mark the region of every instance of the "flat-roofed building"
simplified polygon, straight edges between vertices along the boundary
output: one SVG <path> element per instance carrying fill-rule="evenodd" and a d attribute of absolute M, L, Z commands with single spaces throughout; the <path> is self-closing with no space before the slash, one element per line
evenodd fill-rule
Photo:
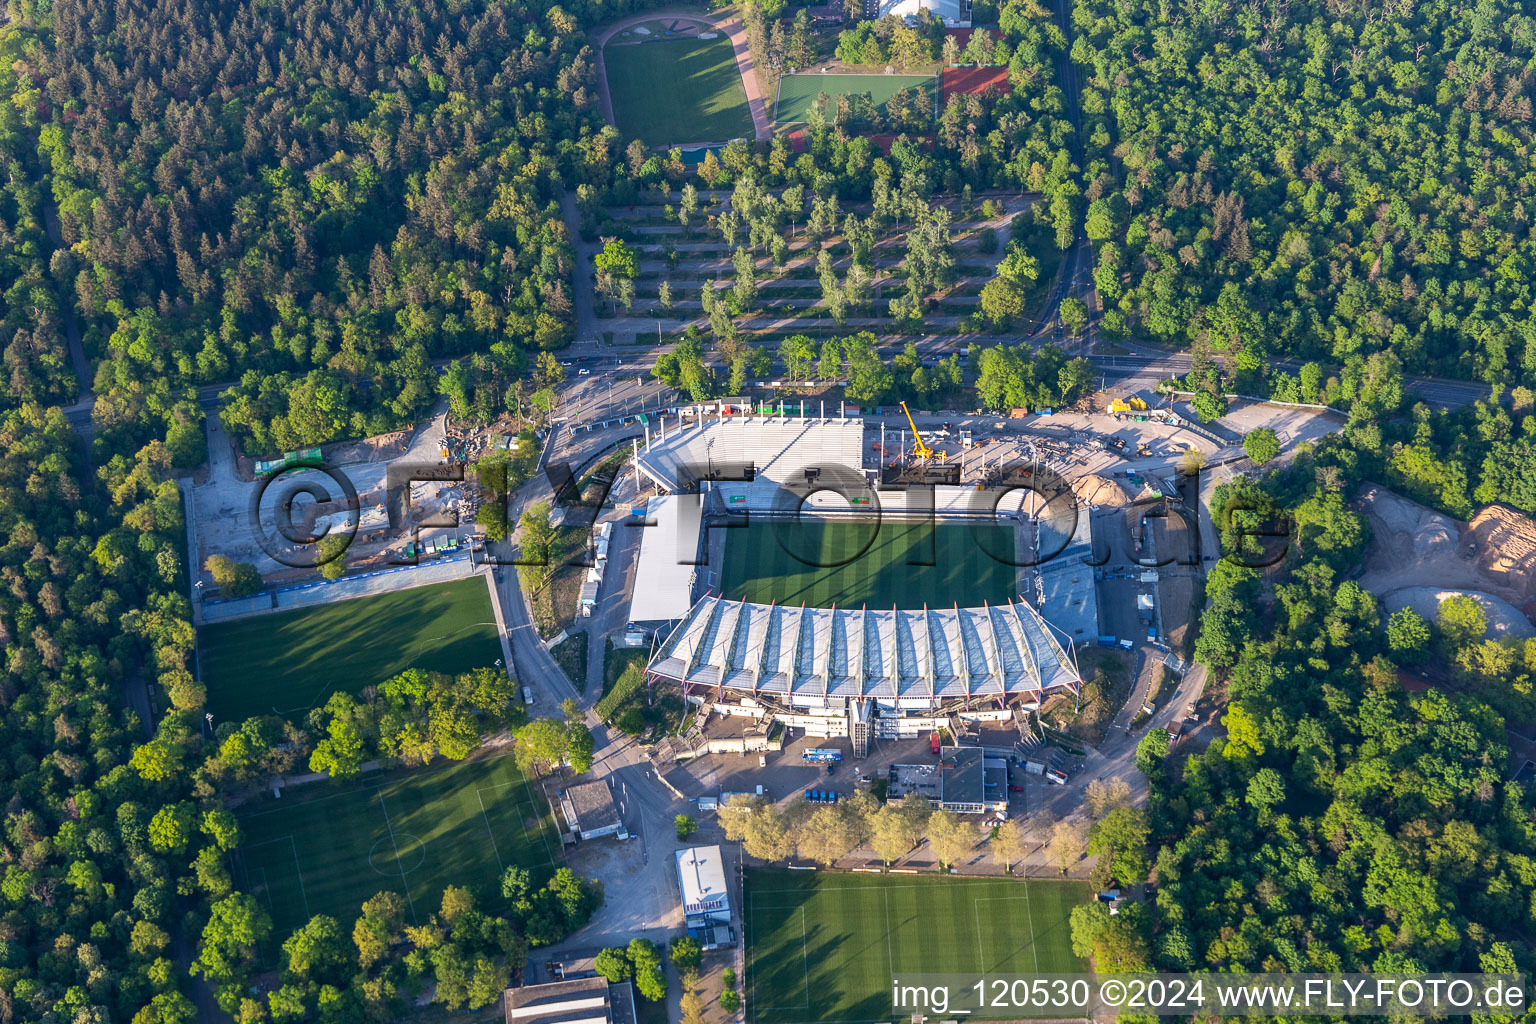
<path fill-rule="evenodd" d="M 505 1024 L 635 1024 L 636 1018 L 632 990 L 629 981 L 614 986 L 601 976 L 507 989 L 504 994 Z"/>
<path fill-rule="evenodd" d="M 680 850 L 675 855 L 686 926 L 691 937 L 699 939 L 705 950 L 730 945 L 734 940 L 729 894 L 727 889 L 721 848 L 717 845 Z"/>
<path fill-rule="evenodd" d="M 570 833 L 583 840 L 624 833 L 622 819 L 607 781 L 598 780 L 569 786 L 560 795 L 559 800 L 562 813 Z"/>

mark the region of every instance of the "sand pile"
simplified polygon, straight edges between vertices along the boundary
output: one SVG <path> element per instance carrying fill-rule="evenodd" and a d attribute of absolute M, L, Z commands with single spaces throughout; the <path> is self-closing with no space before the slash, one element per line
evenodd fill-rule
<path fill-rule="evenodd" d="M 1374 540 L 1399 558 L 1420 560 L 1454 551 L 1459 541 L 1460 531 L 1456 521 L 1378 486 L 1368 485 L 1360 492 L 1359 503 L 1362 509 L 1371 519 L 1375 534 Z"/>
<path fill-rule="evenodd" d="M 1486 507 L 1471 520 L 1468 531 L 1476 544 L 1476 563 L 1490 576 L 1502 584 L 1523 593 L 1530 594 L 1536 581 L 1536 522 L 1516 509 L 1501 503 Z"/>
<path fill-rule="evenodd" d="M 1113 480 L 1097 474 L 1089 474 L 1072 481 L 1072 488 L 1080 503 L 1097 507 L 1118 507 L 1126 505 L 1129 501 L 1129 496 L 1123 488 Z"/>

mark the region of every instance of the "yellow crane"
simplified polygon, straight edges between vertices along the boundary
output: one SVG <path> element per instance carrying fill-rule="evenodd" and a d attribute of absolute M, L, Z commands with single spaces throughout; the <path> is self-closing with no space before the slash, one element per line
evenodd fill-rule
<path fill-rule="evenodd" d="M 935 458 L 937 453 L 927 445 L 916 425 L 911 413 L 904 400 L 900 404 L 908 419 L 914 434 L 914 454 L 919 459 L 925 460 Z"/>

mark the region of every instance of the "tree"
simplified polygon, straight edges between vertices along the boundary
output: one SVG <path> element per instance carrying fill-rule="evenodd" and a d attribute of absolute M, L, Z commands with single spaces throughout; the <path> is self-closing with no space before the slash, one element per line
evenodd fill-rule
<path fill-rule="evenodd" d="M 1004 865 L 1006 871 L 1011 873 L 1013 864 L 1023 858 L 1027 852 L 1028 842 L 1022 822 L 1016 818 L 1009 818 L 1000 824 L 991 840 L 991 848 L 996 860 Z"/>
<path fill-rule="evenodd" d="M 678 814 L 675 819 L 675 829 L 678 840 L 686 840 L 698 830 L 698 824 L 695 818 L 686 814 Z"/>
<path fill-rule="evenodd" d="M 215 984 L 231 981 L 242 966 L 254 961 L 259 947 L 271 933 L 272 923 L 264 908 L 252 896 L 242 893 L 234 893 L 212 904 L 209 919 L 203 930 L 200 952 L 191 969 L 192 973 L 202 975 Z"/>
<path fill-rule="evenodd" d="M 856 826 L 839 804 L 817 806 L 798 829 L 796 842 L 801 855 L 830 867 L 850 853 L 859 842 Z"/>
<path fill-rule="evenodd" d="M 341 982 L 349 978 L 351 957 L 338 923 L 334 918 L 324 915 L 317 915 L 287 938 L 282 945 L 282 964 L 285 980 L 303 982 Z"/>
<path fill-rule="evenodd" d="M 1177 470 L 1187 476 L 1194 476 L 1206 465 L 1207 459 L 1206 455 L 1197 448 L 1190 445 L 1181 456 L 1177 464 Z"/>
<path fill-rule="evenodd" d="M 630 979 L 633 975 L 633 965 L 625 950 L 621 948 L 605 948 L 598 953 L 594 961 L 594 969 L 610 982 L 616 984 Z"/>
<path fill-rule="evenodd" d="M 320 538 L 317 547 L 317 563 L 324 578 L 328 580 L 340 579 L 346 572 L 346 561 L 345 554 L 353 539 L 352 534 L 332 531 Z"/>
<path fill-rule="evenodd" d="M 655 946 L 649 939 L 637 938 L 631 941 L 628 948 L 628 955 L 633 967 L 635 988 L 642 997 L 652 1002 L 659 1002 L 666 998 L 667 980 L 660 955 Z"/>
<path fill-rule="evenodd" d="M 1406 606 L 1390 616 L 1387 627 L 1388 646 L 1400 664 L 1413 665 L 1421 663 L 1427 656 L 1432 634 L 1429 625 L 1417 611 L 1410 606 Z"/>
<path fill-rule="evenodd" d="M 514 741 L 514 758 L 521 772 L 536 777 L 549 772 L 564 762 L 569 747 L 569 735 L 563 724 L 551 718 L 541 718 L 528 722 L 516 731 Z"/>
<path fill-rule="evenodd" d="M 696 974 L 690 974 L 682 977 L 684 990 L 680 996 L 679 1009 L 680 1013 L 679 1020 L 680 1024 L 704 1024 L 704 1003 L 696 988 L 697 980 Z M 776 3 L 782 3 L 786 0 L 770 0 Z"/>
<path fill-rule="evenodd" d="M 1257 465 L 1262 466 L 1280 455 L 1282 447 L 1276 432 L 1270 428 L 1261 427 L 1247 433 L 1242 440 L 1243 448 L 1251 460 Z"/>
<path fill-rule="evenodd" d="M 1014 318 L 1022 315 L 1024 308 L 1024 292 L 1015 282 L 998 276 L 983 286 L 979 300 L 981 310 L 993 327 L 999 329 L 1006 327 Z"/>
<path fill-rule="evenodd" d="M 1096 779 L 1088 783 L 1084 795 L 1084 803 L 1090 816 L 1095 819 L 1100 819 L 1117 807 L 1125 805 L 1130 799 L 1130 785 L 1118 777 L 1113 777 L 1107 781 L 1100 779 Z"/>
<path fill-rule="evenodd" d="M 557 388 L 564 383 L 567 378 L 567 369 L 552 352 L 539 352 L 536 358 L 533 374 L 534 389 Z"/>
<path fill-rule="evenodd" d="M 921 841 L 930 810 L 926 807 L 918 807 L 924 801 L 915 801 L 913 797 L 907 797 L 901 805 L 887 803 L 874 816 L 871 846 L 887 865 L 901 858 Z"/>
<path fill-rule="evenodd" d="M 1136 767 L 1151 781 L 1157 781 L 1161 779 L 1163 771 L 1163 763 L 1169 752 L 1169 734 L 1165 729 L 1153 728 L 1138 742 L 1135 758 Z"/>
<path fill-rule="evenodd" d="M 586 724 L 584 716 L 575 700 L 569 697 L 562 705 L 562 710 L 565 717 L 565 757 L 573 772 L 580 774 L 591 771 L 595 749 L 595 739 Z"/>
<path fill-rule="evenodd" d="M 603 249 L 594 256 L 594 265 L 600 271 L 607 271 L 617 277 L 625 279 L 634 279 L 639 273 L 639 255 L 621 239 L 606 239 Z"/>
<path fill-rule="evenodd" d="M 1436 623 L 1441 642 L 1446 650 L 1453 653 L 1481 639 L 1487 633 L 1487 617 L 1480 602 L 1474 597 L 1463 595 L 1454 595 L 1442 601 L 1437 612 Z"/>
<path fill-rule="evenodd" d="M 1061 298 L 1058 308 L 1058 315 L 1061 322 L 1073 336 L 1078 335 L 1081 330 L 1088 323 L 1088 313 L 1086 305 L 1080 300 L 1071 296 Z"/>
<path fill-rule="evenodd" d="M 1064 820 L 1056 823 L 1052 828 L 1050 844 L 1061 874 L 1066 875 L 1073 864 L 1080 860 L 1084 852 L 1087 835 L 1087 827 L 1080 821 Z"/>
<path fill-rule="evenodd" d="M 230 597 L 244 597 L 255 593 L 262 588 L 262 580 L 255 566 L 247 563 L 238 563 L 224 555 L 217 554 L 209 556 L 205 563 L 205 568 L 213 578 L 216 585 Z"/>
<path fill-rule="evenodd" d="M 1190 405 L 1200 419 L 1202 423 L 1210 422 L 1219 419 L 1227 413 L 1228 405 L 1224 396 L 1204 391 L 1197 391 L 1190 400 Z"/>
<path fill-rule="evenodd" d="M 669 281 L 664 280 L 658 284 L 658 301 L 660 308 L 664 311 L 671 311 L 673 304 L 673 290 Z"/>
<path fill-rule="evenodd" d="M 941 809 L 933 812 L 927 823 L 927 835 L 940 866 L 953 868 L 974 849 L 978 837 L 977 830 L 973 822 L 955 813 Z"/>
<path fill-rule="evenodd" d="M 816 349 L 812 339 L 804 335 L 792 335 L 780 343 L 779 356 L 785 367 L 785 375 L 790 380 L 806 380 L 810 378 L 812 366 L 816 358 Z"/>
<path fill-rule="evenodd" d="M 552 547 L 556 534 L 551 522 L 552 509 L 548 501 L 538 501 L 528 507 L 519 519 L 520 541 L 520 564 L 533 566 L 548 567 L 553 556 Z"/>
<path fill-rule="evenodd" d="M 1122 885 L 1129 886 L 1144 881 L 1150 869 L 1145 846 L 1150 831 L 1145 812 L 1139 809 L 1123 806 L 1112 810 L 1094 825 L 1089 835 L 1088 853 L 1099 856 L 1101 864 L 1107 863 L 1109 874 Z"/>
<path fill-rule="evenodd" d="M 702 946 L 698 939 L 688 936 L 680 936 L 672 940 L 669 955 L 671 962 L 677 967 L 680 972 L 695 971 L 700 967 L 702 953 Z"/>

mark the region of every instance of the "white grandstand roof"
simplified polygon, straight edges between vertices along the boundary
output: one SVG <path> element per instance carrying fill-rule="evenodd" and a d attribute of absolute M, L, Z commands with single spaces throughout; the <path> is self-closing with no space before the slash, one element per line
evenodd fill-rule
<path fill-rule="evenodd" d="M 661 422 L 639 455 L 639 469 L 665 490 L 690 491 L 697 480 L 711 473 L 740 478 L 742 469 L 752 467 L 765 493 L 776 492 L 780 483 L 804 483 L 807 468 L 835 471 L 836 466 L 856 474 L 862 466 L 864 427 L 861 419 L 798 418 L 791 416 L 728 416 L 721 418 L 706 417 L 683 426 Z"/>
<path fill-rule="evenodd" d="M 633 622 L 673 620 L 683 617 L 689 611 L 699 526 L 698 495 L 663 495 L 651 498 L 647 504 L 646 527 L 642 530 L 641 547 L 628 618 Z"/>
<path fill-rule="evenodd" d="M 1073 661 L 1036 610 L 1026 603 L 968 608 L 910 610 L 802 608 L 734 602 L 708 595 L 697 603 L 652 658 L 648 671 L 684 683 L 772 695 L 801 703 L 833 698 L 871 698 L 910 701 L 1039 693 L 1077 685 L 1081 680 Z"/>

